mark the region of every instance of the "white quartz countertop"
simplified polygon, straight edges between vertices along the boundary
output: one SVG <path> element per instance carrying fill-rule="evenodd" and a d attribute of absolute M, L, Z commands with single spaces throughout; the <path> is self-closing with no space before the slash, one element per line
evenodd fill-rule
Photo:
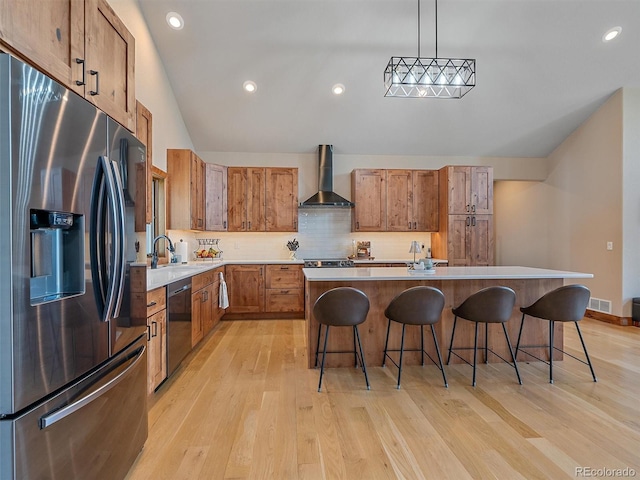
<path fill-rule="evenodd" d="M 173 282 L 187 278 L 209 270 L 221 267 L 228 264 L 303 264 L 303 260 L 298 260 L 292 261 L 287 259 L 285 260 L 216 260 L 192 261 L 185 264 L 169 265 L 164 265 L 160 266 L 156 269 L 147 269 L 147 292 L 166 285 Z"/>
<path fill-rule="evenodd" d="M 307 281 L 385 281 L 419 279 L 424 280 L 461 280 L 484 279 L 543 279 L 548 278 L 579 279 L 592 278 L 594 274 L 516 266 L 497 266 L 481 267 L 468 266 L 464 267 L 436 267 L 433 274 L 418 270 L 411 274 L 408 269 L 403 267 L 315 268 L 304 268 L 303 272 Z"/>

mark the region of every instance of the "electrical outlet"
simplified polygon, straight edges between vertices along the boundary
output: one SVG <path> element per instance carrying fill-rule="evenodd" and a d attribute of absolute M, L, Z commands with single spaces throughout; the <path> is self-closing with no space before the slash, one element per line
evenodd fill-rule
<path fill-rule="evenodd" d="M 239 250 L 240 248 L 239 242 L 234 242 L 234 249 Z"/>
<path fill-rule="evenodd" d="M 609 241 L 606 244 L 606 249 L 609 251 L 613 250 L 613 242 Z"/>

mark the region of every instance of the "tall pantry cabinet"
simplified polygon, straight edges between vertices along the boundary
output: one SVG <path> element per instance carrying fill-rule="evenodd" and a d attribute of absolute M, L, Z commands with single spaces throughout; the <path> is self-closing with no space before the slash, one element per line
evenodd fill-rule
<path fill-rule="evenodd" d="M 439 170 L 439 183 L 440 227 L 438 233 L 432 235 L 432 253 L 434 257 L 448 259 L 448 266 L 486 266 L 494 264 L 493 199 L 493 167 L 447 166 Z"/>

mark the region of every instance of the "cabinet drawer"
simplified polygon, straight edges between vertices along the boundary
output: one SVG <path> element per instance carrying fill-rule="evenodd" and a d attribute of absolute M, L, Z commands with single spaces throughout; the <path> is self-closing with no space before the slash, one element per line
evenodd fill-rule
<path fill-rule="evenodd" d="M 266 305 L 266 312 L 304 312 L 304 300 L 303 289 L 296 288 L 298 289 L 267 289 L 265 301 Z"/>
<path fill-rule="evenodd" d="M 214 280 L 218 274 L 219 269 L 213 269 L 196 275 L 192 277 L 192 291 L 194 292 L 201 289 L 206 286 L 214 282 Z"/>
<path fill-rule="evenodd" d="M 302 265 L 277 265 L 266 265 L 266 283 L 265 288 L 270 289 L 299 289 L 303 287 L 303 282 Z"/>
<path fill-rule="evenodd" d="M 166 287 L 161 287 L 151 291 L 147 293 L 147 318 L 162 310 L 166 309 Z"/>

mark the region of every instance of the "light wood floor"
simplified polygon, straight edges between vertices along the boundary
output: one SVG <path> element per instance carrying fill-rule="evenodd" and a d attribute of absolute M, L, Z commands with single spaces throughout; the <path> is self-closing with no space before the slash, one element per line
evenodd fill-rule
<path fill-rule="evenodd" d="M 303 320 L 224 322 L 194 353 L 187 364 L 155 394 L 149 413 L 149 439 L 127 479 L 381 479 L 385 478 L 428 479 L 560 479 L 581 477 L 576 468 L 607 469 L 633 468 L 640 478 L 640 328 L 614 326 L 586 318 L 581 324 L 599 382 L 593 383 L 587 366 L 569 358 L 555 365 L 555 385 L 548 384 L 548 370 L 544 364 L 519 362 L 524 385 L 518 386 L 514 370 L 504 363 L 478 366 L 478 387 L 471 388 L 471 367 L 464 365 L 446 367 L 450 388 L 444 388 L 440 372 L 433 365 L 405 367 L 401 391 L 395 388 L 396 367 L 369 365 L 371 390 L 367 392 L 361 370 L 346 368 L 327 370 L 322 394 L 317 392 L 318 370 L 308 369 Z M 573 324 L 565 326 L 567 350 L 577 355 L 581 349 Z"/>

